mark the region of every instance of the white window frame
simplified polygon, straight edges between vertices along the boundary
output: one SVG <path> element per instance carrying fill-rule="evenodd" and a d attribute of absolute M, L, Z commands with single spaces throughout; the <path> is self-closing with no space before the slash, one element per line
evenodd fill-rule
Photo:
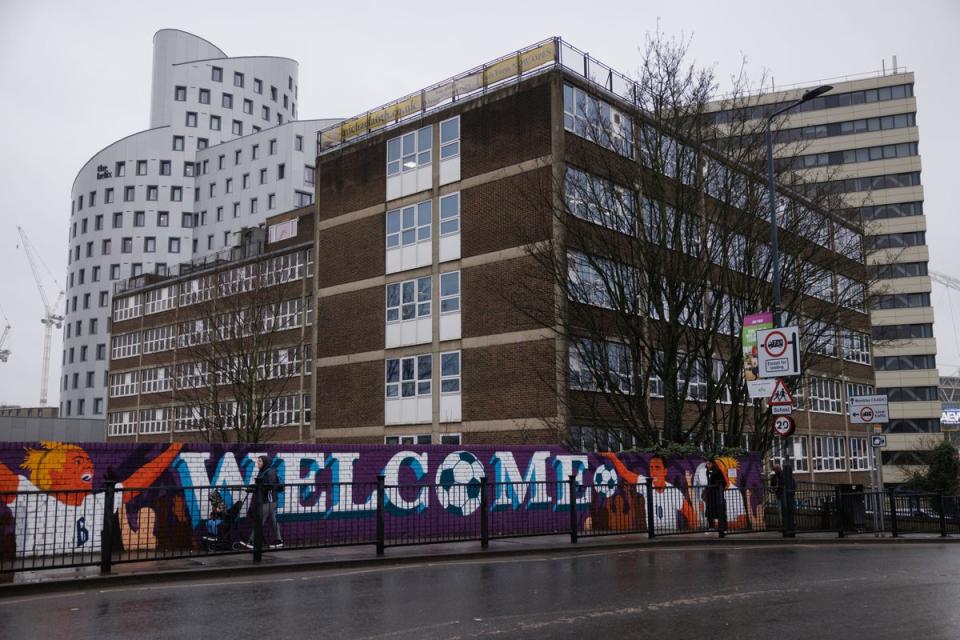
<path fill-rule="evenodd" d="M 430 275 L 424 277 L 392 283 L 386 285 L 386 320 L 388 324 L 397 322 L 428 318 L 432 315 L 432 279 Z"/>
<path fill-rule="evenodd" d="M 824 413 L 841 414 L 843 409 L 842 394 L 840 380 L 811 376 L 808 379 L 808 401 L 807 406 L 810 411 Z"/>
<path fill-rule="evenodd" d="M 176 341 L 177 333 L 175 325 L 166 325 L 143 330 L 142 335 L 142 350 L 143 354 L 149 354 L 174 349 L 176 345 Z"/>
<path fill-rule="evenodd" d="M 397 358 L 388 358 L 385 362 L 385 398 L 390 401 L 404 398 L 427 397 L 432 396 L 432 354 L 422 354 L 420 355 Z M 396 363 L 396 375 L 391 371 L 392 363 Z M 427 369 L 424 373 L 423 366 L 425 362 Z"/>
<path fill-rule="evenodd" d="M 440 283 L 440 311 L 441 315 L 451 313 L 459 313 L 461 309 L 461 271 L 456 271 L 444 272 L 439 275 Z"/>
<path fill-rule="evenodd" d="M 460 141 L 461 137 L 460 128 L 460 116 L 456 116 L 440 122 L 440 161 L 454 158 L 460 155 Z M 452 135 L 450 130 L 456 128 Z"/>
<path fill-rule="evenodd" d="M 170 391 L 172 387 L 173 375 L 172 367 L 164 366 L 141 370 L 141 393 L 158 393 Z"/>
<path fill-rule="evenodd" d="M 140 345 L 139 341 L 140 337 L 139 331 L 129 333 L 112 336 L 111 360 L 113 360 L 137 356 L 140 352 Z"/>
<path fill-rule="evenodd" d="M 114 299 L 114 307 L 113 320 L 116 322 L 141 316 L 142 310 L 142 299 L 140 294 L 136 294 L 131 296 L 118 297 Z"/>
<path fill-rule="evenodd" d="M 108 435 L 113 436 L 131 436 L 136 435 L 137 431 L 136 411 L 122 411 L 120 412 L 113 412 L 108 414 Z"/>
<path fill-rule="evenodd" d="M 872 362 L 870 342 L 871 336 L 865 333 L 849 330 L 844 330 L 842 335 L 843 337 L 843 359 L 852 362 L 868 365 Z"/>
<path fill-rule="evenodd" d="M 142 409 L 140 413 L 139 433 L 143 434 L 152 434 L 169 433 L 172 414 L 171 408 L 153 408 L 151 409 Z"/>
<path fill-rule="evenodd" d="M 461 203 L 460 192 L 456 192 L 439 198 L 440 210 L 439 224 L 441 237 L 455 234 L 460 232 L 460 221 Z"/>
<path fill-rule="evenodd" d="M 569 370 L 568 385 L 569 389 L 594 392 L 604 391 L 606 382 L 614 383 L 617 393 L 626 394 L 632 393 L 633 374 L 631 357 L 627 345 L 616 341 L 605 341 L 601 343 L 588 339 L 579 339 L 571 342 L 569 350 L 568 365 Z M 597 377 L 606 373 L 609 380 L 598 381 Z M 606 366 L 600 371 L 600 358 L 605 358 Z"/>
<path fill-rule="evenodd" d="M 430 241 L 432 237 L 432 200 L 425 200 L 415 204 L 388 211 L 386 215 L 386 246 L 388 250 L 405 246 L 414 246 L 418 243 Z"/>
<path fill-rule="evenodd" d="M 462 373 L 462 354 L 460 350 L 440 353 L 440 385 L 441 395 L 456 394 L 461 393 L 462 387 L 461 379 Z"/>
<path fill-rule="evenodd" d="M 121 373 L 111 373 L 109 380 L 109 397 L 123 397 L 136 395 L 138 391 L 138 382 L 139 372 L 135 370 Z"/>
<path fill-rule="evenodd" d="M 387 176 L 390 177 L 432 165 L 432 125 L 428 125 L 391 139 L 387 141 Z"/>

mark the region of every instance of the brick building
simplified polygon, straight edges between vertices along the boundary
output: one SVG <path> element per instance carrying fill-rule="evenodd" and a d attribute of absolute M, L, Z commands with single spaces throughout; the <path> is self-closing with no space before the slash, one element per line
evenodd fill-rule
<path fill-rule="evenodd" d="M 305 207 L 267 218 L 266 224 L 237 233 L 234 247 L 171 269 L 169 276 L 149 275 L 117 283 L 114 294 L 109 378 L 104 383 L 109 388 L 107 436 L 110 441 L 160 442 L 203 439 L 217 416 L 228 429 L 245 409 L 228 388 L 248 382 L 228 363 L 255 353 L 257 372 L 251 380 L 263 385 L 264 427 L 271 430 L 264 438 L 288 442 L 312 442 L 313 263 L 313 207 Z M 251 330 L 242 317 L 259 316 L 260 330 Z"/>
<path fill-rule="evenodd" d="M 549 202 L 529 196 L 560 182 L 573 157 L 580 166 L 590 153 L 614 153 L 577 130 L 571 96 L 578 92 L 598 106 L 598 112 L 631 118 L 627 79 L 558 40 L 548 40 L 320 132 L 316 187 L 317 307 L 318 339 L 316 351 L 317 439 L 324 442 L 413 443 L 569 442 L 585 448 L 620 448 L 625 442 L 608 436 L 618 425 L 582 425 L 577 414 L 577 396 L 589 395 L 572 387 L 569 344 L 540 319 L 563 308 L 565 302 L 552 284 L 539 277 L 529 247 L 562 237 Z M 863 309 L 851 311 L 846 326 L 833 328 L 828 353 L 804 388 L 807 400 L 799 406 L 794 453 L 802 478 L 844 482 L 861 480 L 867 466 L 865 437 L 850 428 L 844 408 L 844 383 L 873 384 L 873 368 L 838 345 L 850 334 L 869 353 L 869 319 Z M 825 218 L 840 233 L 857 233 L 839 219 Z M 852 273 L 862 273 L 862 257 L 851 262 Z M 658 399 L 652 398 L 653 413 L 662 412 Z"/>

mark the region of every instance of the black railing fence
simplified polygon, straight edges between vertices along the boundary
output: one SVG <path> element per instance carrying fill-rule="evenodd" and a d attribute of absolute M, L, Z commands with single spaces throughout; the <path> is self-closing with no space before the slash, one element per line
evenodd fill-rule
<path fill-rule="evenodd" d="M 97 565 L 107 574 L 115 563 L 154 561 L 218 554 L 250 553 L 257 562 L 264 552 L 355 545 L 373 545 L 380 556 L 387 547 L 473 541 L 485 548 L 490 540 L 531 536 L 568 535 L 571 542 L 594 536 L 645 534 L 649 537 L 708 532 L 718 536 L 775 531 L 791 536 L 799 533 L 834 532 L 838 535 L 887 532 L 894 536 L 916 533 L 947 535 L 960 533 L 960 497 L 933 493 L 848 491 L 848 487 L 798 482 L 791 490 L 767 485 L 746 488 L 707 486 L 676 487 L 660 479 L 584 484 L 573 478 L 551 481 L 493 482 L 484 477 L 434 482 L 388 484 L 382 476 L 376 482 L 156 487 L 133 490 L 111 482 L 96 491 L 20 492 L 0 493 L 0 572 Z"/>

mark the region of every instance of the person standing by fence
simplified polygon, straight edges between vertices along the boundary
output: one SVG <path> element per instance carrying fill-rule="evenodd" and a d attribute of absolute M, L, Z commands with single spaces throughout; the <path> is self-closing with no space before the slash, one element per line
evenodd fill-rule
<path fill-rule="evenodd" d="M 726 487 L 726 477 L 713 460 L 706 460 L 707 476 L 707 487 L 704 495 L 706 516 L 710 528 L 724 533 L 726 527 L 726 509 L 724 492 Z"/>
<path fill-rule="evenodd" d="M 265 535 L 268 528 L 268 523 L 272 523 L 272 529 L 274 537 L 273 543 L 269 548 L 283 548 L 282 536 L 276 514 L 278 501 L 283 489 L 276 471 L 266 454 L 257 457 L 257 473 L 255 479 L 259 481 L 259 486 L 248 491 L 260 491 L 262 495 L 257 495 L 255 503 L 260 505 L 260 522 Z M 248 540 L 244 545 L 248 548 L 253 548 L 254 538 L 254 532 L 252 531 Z M 257 517 L 256 511 L 253 517 Z"/>

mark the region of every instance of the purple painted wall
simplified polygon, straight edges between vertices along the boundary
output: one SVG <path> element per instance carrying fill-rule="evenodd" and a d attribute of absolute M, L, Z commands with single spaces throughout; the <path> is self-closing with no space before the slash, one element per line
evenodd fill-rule
<path fill-rule="evenodd" d="M 577 517 L 584 530 L 641 528 L 645 519 L 645 480 L 651 476 L 654 489 L 652 502 L 658 527 L 682 530 L 704 527 L 705 506 L 699 486 L 707 484 L 703 458 L 671 458 L 660 462 L 648 454 L 585 454 L 548 446 L 456 446 L 304 445 L 214 446 L 198 444 L 118 444 L 56 445 L 49 443 L 0 443 L 0 492 L 32 492 L 0 494 L 0 554 L 45 555 L 97 548 L 102 521 L 104 476 L 111 472 L 122 485 L 115 504 L 126 548 L 180 548 L 199 544 L 209 515 L 208 486 L 218 486 L 229 507 L 245 493 L 228 487 L 251 484 L 257 455 L 268 454 L 286 487 L 278 501 L 278 519 L 287 543 L 337 544 L 344 542 L 372 542 L 375 533 L 376 477 L 386 476 L 386 535 L 388 540 L 413 542 L 432 537 L 476 537 L 479 524 L 479 477 L 487 476 L 490 535 L 570 530 L 570 496 L 565 480 L 573 473 L 582 487 L 575 497 Z M 727 513 L 732 528 L 755 528 L 762 481 L 761 462 L 756 455 L 736 460 L 727 457 L 718 461 L 727 478 Z M 250 529 L 245 506 L 233 537 L 245 537 Z M 61 523 L 53 531 L 41 525 L 55 515 Z"/>

